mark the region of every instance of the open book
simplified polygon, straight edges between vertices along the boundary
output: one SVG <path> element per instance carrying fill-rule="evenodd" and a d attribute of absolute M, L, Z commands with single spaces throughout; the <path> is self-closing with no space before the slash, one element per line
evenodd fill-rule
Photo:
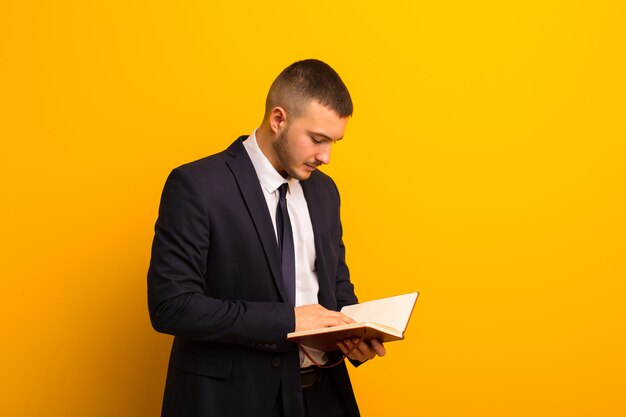
<path fill-rule="evenodd" d="M 366 341 L 374 339 L 384 342 L 399 340 L 403 339 L 406 328 L 418 296 L 417 292 L 381 299 L 343 307 L 341 312 L 353 319 L 355 323 L 317 329 L 288 333 L 287 339 L 305 346 L 328 352 L 339 349 L 335 343 L 341 341 L 347 338 L 362 338 Z"/>

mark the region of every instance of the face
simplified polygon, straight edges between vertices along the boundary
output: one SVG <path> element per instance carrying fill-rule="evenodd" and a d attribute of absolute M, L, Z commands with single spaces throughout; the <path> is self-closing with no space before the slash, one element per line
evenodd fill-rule
<path fill-rule="evenodd" d="M 292 120 L 287 119 L 279 126 L 280 130 L 273 145 L 275 156 L 275 167 L 283 176 L 290 177 L 300 180 L 306 180 L 317 167 L 330 162 L 331 145 L 342 138 L 349 118 L 340 118 L 334 111 L 316 101 L 310 101 L 300 116 Z"/>

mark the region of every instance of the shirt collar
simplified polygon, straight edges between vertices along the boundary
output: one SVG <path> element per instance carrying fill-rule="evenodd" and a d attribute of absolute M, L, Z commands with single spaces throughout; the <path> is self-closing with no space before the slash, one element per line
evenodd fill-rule
<path fill-rule="evenodd" d="M 275 169 L 267 158 L 263 153 L 258 144 L 256 138 L 256 129 L 243 143 L 244 146 L 251 160 L 261 184 L 265 191 L 272 194 L 275 191 L 284 183 L 289 183 L 289 189 L 292 189 L 292 183 L 298 180 L 292 179 L 288 180 L 282 177 Z"/>

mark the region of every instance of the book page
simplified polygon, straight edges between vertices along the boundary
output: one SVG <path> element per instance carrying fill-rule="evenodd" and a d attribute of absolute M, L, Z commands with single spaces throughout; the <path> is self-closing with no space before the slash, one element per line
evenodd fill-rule
<path fill-rule="evenodd" d="M 405 331 L 409 319 L 415 303 L 418 292 L 408 294 L 380 299 L 343 307 L 341 312 L 345 314 L 357 322 L 369 322 L 378 323 L 395 329 L 402 333 Z"/>

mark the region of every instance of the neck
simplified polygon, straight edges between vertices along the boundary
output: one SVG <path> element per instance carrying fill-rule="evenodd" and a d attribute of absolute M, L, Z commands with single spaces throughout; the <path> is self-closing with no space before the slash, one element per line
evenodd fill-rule
<path fill-rule="evenodd" d="M 262 123 L 260 127 L 256 130 L 256 137 L 257 143 L 263 154 L 277 171 L 278 172 L 285 177 L 286 174 L 282 168 L 281 164 L 279 163 L 278 159 L 274 150 L 274 143 L 276 139 L 276 135 L 275 134 L 266 123 Z"/>

